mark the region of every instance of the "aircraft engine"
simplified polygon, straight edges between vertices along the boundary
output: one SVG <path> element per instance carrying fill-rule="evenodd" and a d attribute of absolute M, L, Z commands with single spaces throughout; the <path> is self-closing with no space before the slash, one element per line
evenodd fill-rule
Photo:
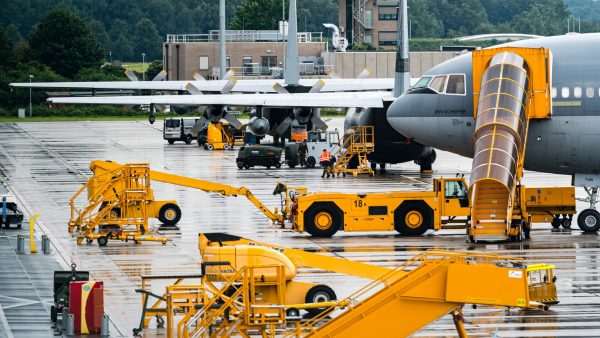
<path fill-rule="evenodd" d="M 256 135 L 257 136 L 262 136 L 266 135 L 269 131 L 270 129 L 270 125 L 268 120 L 264 118 L 260 117 L 252 117 L 248 125 L 252 134 Z"/>
<path fill-rule="evenodd" d="M 313 109 L 309 108 L 304 108 L 295 107 L 293 110 L 294 116 L 298 123 L 302 124 L 306 124 L 310 121 L 313 114 Z"/>
<path fill-rule="evenodd" d="M 224 107 L 220 105 L 208 105 L 206 109 L 206 116 L 209 121 L 215 123 L 219 122 L 219 120 L 223 117 L 224 113 Z"/>

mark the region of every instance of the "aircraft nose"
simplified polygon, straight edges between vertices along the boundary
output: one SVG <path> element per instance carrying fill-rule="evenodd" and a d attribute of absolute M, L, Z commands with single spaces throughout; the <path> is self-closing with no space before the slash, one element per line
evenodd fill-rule
<path fill-rule="evenodd" d="M 413 137 L 413 129 L 412 127 L 414 114 L 410 95 L 402 95 L 395 100 L 394 100 L 388 109 L 387 114 L 387 119 L 394 129 L 404 136 L 409 138 Z"/>

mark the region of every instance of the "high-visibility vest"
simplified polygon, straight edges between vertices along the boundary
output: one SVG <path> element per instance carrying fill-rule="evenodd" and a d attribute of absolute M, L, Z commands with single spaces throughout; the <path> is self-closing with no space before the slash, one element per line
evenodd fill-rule
<path fill-rule="evenodd" d="M 321 162 L 326 161 L 330 161 L 331 157 L 330 153 L 326 151 L 324 153 L 323 151 L 320 157 L 320 160 Z"/>

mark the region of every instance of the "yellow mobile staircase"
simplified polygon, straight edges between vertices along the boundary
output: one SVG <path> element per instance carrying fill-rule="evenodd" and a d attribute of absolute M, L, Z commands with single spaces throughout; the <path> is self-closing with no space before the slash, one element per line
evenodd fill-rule
<path fill-rule="evenodd" d="M 171 311 L 167 311 L 167 336 L 171 338 L 176 331 L 178 337 L 223 337 L 235 335 L 246 337 L 257 335 L 264 337 L 407 337 L 448 313 L 452 316 L 459 336 L 467 337 L 460 310 L 466 304 L 475 304 L 547 310 L 550 305 L 558 303 L 553 266 L 542 264 L 526 265 L 524 259 L 474 252 L 426 251 L 410 259 L 394 269 L 390 269 L 323 255 L 285 248 L 239 238 L 229 241 L 223 236 L 213 245 L 212 256 L 203 256 L 203 267 L 200 302 L 176 324 Z M 287 269 L 284 256 L 313 269 L 312 261 L 321 268 L 334 272 L 344 272 L 357 276 L 365 276 L 373 281 L 345 299 L 303 304 L 289 304 L 284 301 Z M 280 259 L 270 260 L 248 255 L 250 249 L 264 245 L 268 247 L 264 253 Z M 225 256 L 214 254 L 220 250 L 230 251 L 227 246 L 234 246 L 236 250 L 235 262 L 214 260 Z M 321 313 L 309 319 L 301 319 L 298 309 L 318 308 Z M 257 288 L 267 284 L 272 285 L 273 295 L 269 304 L 260 299 L 267 296 L 265 288 L 259 293 Z M 201 248 L 208 244 L 200 234 Z M 290 316 L 290 310 L 295 310 L 294 316 Z M 326 258 L 324 262 L 319 261 L 319 257 Z M 167 287 L 168 295 L 172 287 Z M 194 291 L 189 295 L 196 297 Z"/>
<path fill-rule="evenodd" d="M 355 177 L 359 174 L 367 174 L 373 177 L 374 173 L 367 159 L 367 155 L 374 151 L 374 126 L 358 126 L 356 127 L 351 127 L 346 130 L 343 137 L 342 144 L 334 156 L 337 160 L 333 167 L 333 172 L 339 175 L 341 172 L 344 176 L 348 173 L 351 174 Z M 357 160 L 357 168 L 349 168 L 350 163 L 355 156 Z"/>
<path fill-rule="evenodd" d="M 551 119 L 550 75 L 551 69 L 551 52 L 546 48 L 499 48 L 474 51 L 472 55 L 474 104 L 475 110 L 475 131 L 473 137 L 474 153 L 469 192 L 471 211 L 471 223 L 468 229 L 469 240 L 500 240 L 520 238 L 523 213 L 521 199 L 522 193 L 520 183 L 523 172 L 523 166 L 530 119 Z"/>

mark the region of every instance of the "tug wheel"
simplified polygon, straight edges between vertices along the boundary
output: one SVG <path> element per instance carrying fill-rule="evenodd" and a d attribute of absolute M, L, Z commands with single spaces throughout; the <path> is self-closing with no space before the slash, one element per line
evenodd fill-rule
<path fill-rule="evenodd" d="M 304 218 L 305 230 L 313 236 L 318 237 L 332 237 L 343 225 L 343 217 L 338 207 L 332 202 L 317 202 L 310 206 L 305 213 Z"/>
<path fill-rule="evenodd" d="M 106 236 L 102 236 L 97 238 L 98 245 L 102 247 L 107 245 L 108 243 L 108 237 Z"/>
<path fill-rule="evenodd" d="M 408 201 L 399 206 L 394 213 L 395 230 L 404 235 L 416 236 L 424 234 L 428 229 L 432 227 L 433 219 L 432 210 L 422 201 Z"/>

